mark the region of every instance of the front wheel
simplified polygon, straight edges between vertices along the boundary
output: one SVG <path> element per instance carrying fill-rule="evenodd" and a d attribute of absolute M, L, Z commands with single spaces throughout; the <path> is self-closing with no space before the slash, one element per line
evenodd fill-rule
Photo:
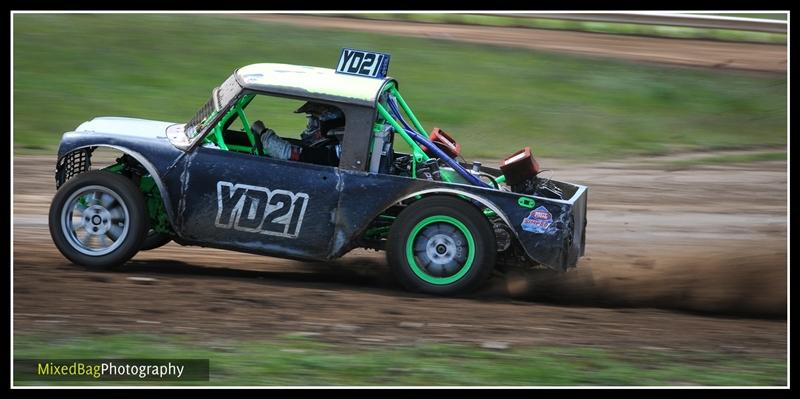
<path fill-rule="evenodd" d="M 58 250 L 68 259 L 74 263 L 92 268 L 107 268 L 123 264 L 137 253 L 142 245 L 145 234 L 149 228 L 149 217 L 146 211 L 141 191 L 128 179 L 121 175 L 103 171 L 91 171 L 79 175 L 65 183 L 57 192 L 50 207 L 49 224 L 51 236 Z"/>
<path fill-rule="evenodd" d="M 485 217 L 473 206 L 459 199 L 448 197 L 429 197 L 413 203 L 400 214 L 393 225 L 388 238 L 387 259 L 393 273 L 404 286 L 411 290 L 440 295 L 453 295 L 466 293 L 475 289 L 487 279 L 494 265 L 496 251 L 494 233 Z"/>

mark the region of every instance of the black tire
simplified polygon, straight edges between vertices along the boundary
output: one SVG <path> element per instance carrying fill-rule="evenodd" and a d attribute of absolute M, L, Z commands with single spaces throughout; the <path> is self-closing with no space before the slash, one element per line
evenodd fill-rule
<path fill-rule="evenodd" d="M 52 200 L 49 215 L 49 225 L 51 236 L 58 250 L 73 263 L 94 269 L 105 269 L 121 265 L 134 256 L 141 248 L 145 235 L 149 228 L 149 217 L 146 211 L 142 193 L 131 181 L 122 175 L 103 171 L 92 171 L 78 175 L 62 185 Z M 105 247 L 99 245 L 100 249 L 92 248 L 81 240 L 81 234 L 89 242 L 104 243 L 109 239 L 112 243 Z M 82 226 L 73 228 L 76 223 L 85 223 L 86 227 Z"/>
<path fill-rule="evenodd" d="M 172 237 L 168 234 L 155 232 L 153 229 L 147 231 L 140 250 L 142 251 L 155 249 L 165 245 L 172 241 Z"/>
<path fill-rule="evenodd" d="M 400 213 L 392 226 L 387 243 L 387 260 L 394 275 L 402 285 L 409 290 L 438 295 L 456 295 L 469 293 L 485 282 L 494 267 L 496 248 L 494 233 L 486 217 L 472 205 L 456 198 L 443 196 L 436 196 L 422 199 L 412 204 Z M 473 241 L 471 246 L 464 231 L 468 232 Z M 471 263 L 469 259 L 469 253 L 473 253 Z"/>

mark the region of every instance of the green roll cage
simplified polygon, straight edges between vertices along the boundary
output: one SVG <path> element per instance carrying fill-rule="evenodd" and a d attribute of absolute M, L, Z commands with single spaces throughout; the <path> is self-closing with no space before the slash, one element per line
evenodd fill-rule
<path fill-rule="evenodd" d="M 211 133 L 204 138 L 204 143 L 213 143 L 223 150 L 230 151 L 230 150 L 258 155 L 264 155 L 259 152 L 256 143 L 256 138 L 252 131 L 251 126 L 244 111 L 248 104 L 255 98 L 256 94 L 246 94 L 236 101 L 234 105 L 224 115 L 213 128 Z M 242 129 L 246 134 L 251 146 L 236 145 L 226 143 L 223 136 L 223 126 L 227 125 L 231 118 L 238 116 L 243 126 Z M 212 120 L 216 113 L 215 111 L 207 119 Z"/>
<path fill-rule="evenodd" d="M 211 143 L 223 150 L 241 152 L 264 156 L 258 149 L 256 139 L 244 110 L 258 94 L 252 93 L 245 95 L 238 99 L 213 128 L 211 133 L 204 138 L 204 143 Z M 375 123 L 375 129 L 379 130 L 385 123 L 389 124 L 411 149 L 411 156 L 412 176 L 416 178 L 417 165 L 431 159 L 421 148 L 406 132 L 400 124 L 387 110 L 385 106 L 378 100 L 376 107 L 378 114 Z M 383 88 L 381 95 L 387 92 L 396 99 L 415 128 L 420 132 L 427 132 L 408 104 L 400 93 L 395 82 L 390 80 Z M 250 146 L 232 144 L 226 143 L 223 134 L 223 126 L 227 125 L 231 119 L 238 116 L 242 124 L 242 130 L 247 136 Z M 442 178 L 448 182 L 454 182 L 453 176 L 446 174 L 442 174 Z M 505 176 L 500 176 L 495 180 L 500 184 L 505 180 Z M 213 112 L 206 120 L 212 120 L 217 112 Z"/>
<path fill-rule="evenodd" d="M 264 155 L 259 153 L 255 142 L 256 138 L 251 129 L 249 121 L 244 110 L 257 95 L 252 93 L 241 96 L 212 129 L 212 132 L 205 137 L 204 143 L 212 143 L 227 151 L 231 150 L 259 155 Z M 376 124 L 381 125 L 385 122 L 390 124 L 395 130 L 411 148 L 414 164 L 430 159 L 414 140 L 409 137 L 400 125 L 388 112 L 382 104 L 376 103 L 379 116 Z M 227 125 L 231 119 L 238 116 L 243 125 L 242 129 L 249 139 L 250 146 L 237 145 L 226 143 L 223 136 L 223 126 Z M 394 82 L 390 81 L 383 89 L 384 94 L 387 90 L 397 99 L 416 128 L 420 131 L 425 131 L 418 119 L 398 91 Z M 217 112 L 213 112 L 206 120 L 212 120 Z"/>

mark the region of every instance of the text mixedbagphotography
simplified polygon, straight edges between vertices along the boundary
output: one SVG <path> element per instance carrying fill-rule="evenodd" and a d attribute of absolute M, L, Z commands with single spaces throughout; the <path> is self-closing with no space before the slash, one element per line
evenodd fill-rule
<path fill-rule="evenodd" d="M 203 380 L 208 380 L 209 366 L 209 360 L 205 359 L 175 360 L 162 359 L 142 360 L 115 359 L 111 360 L 87 359 L 47 360 L 17 359 L 15 363 L 15 374 L 18 379 L 64 380 L 84 380 L 88 379 L 99 380 L 103 379 L 112 380 L 169 380 L 173 381 L 182 380 L 192 381 Z"/>

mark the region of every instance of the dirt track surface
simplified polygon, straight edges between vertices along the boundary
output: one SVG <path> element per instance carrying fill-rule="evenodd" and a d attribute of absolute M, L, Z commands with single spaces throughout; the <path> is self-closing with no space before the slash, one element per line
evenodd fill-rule
<path fill-rule="evenodd" d="M 308 263 L 172 244 L 137 256 L 124 269 L 112 272 L 92 272 L 69 263 L 56 250 L 48 234 L 45 216 L 54 191 L 53 159 L 45 157 L 16 157 L 14 168 L 14 334 L 47 333 L 64 335 L 139 332 L 180 334 L 199 339 L 269 338 L 288 333 L 305 333 L 323 340 L 353 344 L 390 345 L 422 342 L 505 343 L 512 345 L 572 345 L 630 349 L 645 348 L 721 351 L 786 356 L 786 163 L 768 162 L 741 167 L 720 167 L 666 172 L 656 164 L 611 164 L 561 167 L 541 159 L 561 179 L 590 185 L 586 256 L 576 270 L 557 276 L 518 274 L 495 278 L 472 298 L 437 298 L 403 292 L 390 280 L 382 253 L 359 250 L 334 263 Z"/>
<path fill-rule="evenodd" d="M 248 14 L 247 18 L 275 23 L 283 23 L 307 27 L 382 33 L 396 35 L 458 41 L 570 53 L 594 56 L 619 58 L 645 62 L 665 63 L 669 64 L 785 73 L 787 68 L 787 46 L 777 45 L 647 37 L 539 29 L 464 25 L 417 23 L 413 22 L 368 20 L 351 18 L 300 15 Z"/>

